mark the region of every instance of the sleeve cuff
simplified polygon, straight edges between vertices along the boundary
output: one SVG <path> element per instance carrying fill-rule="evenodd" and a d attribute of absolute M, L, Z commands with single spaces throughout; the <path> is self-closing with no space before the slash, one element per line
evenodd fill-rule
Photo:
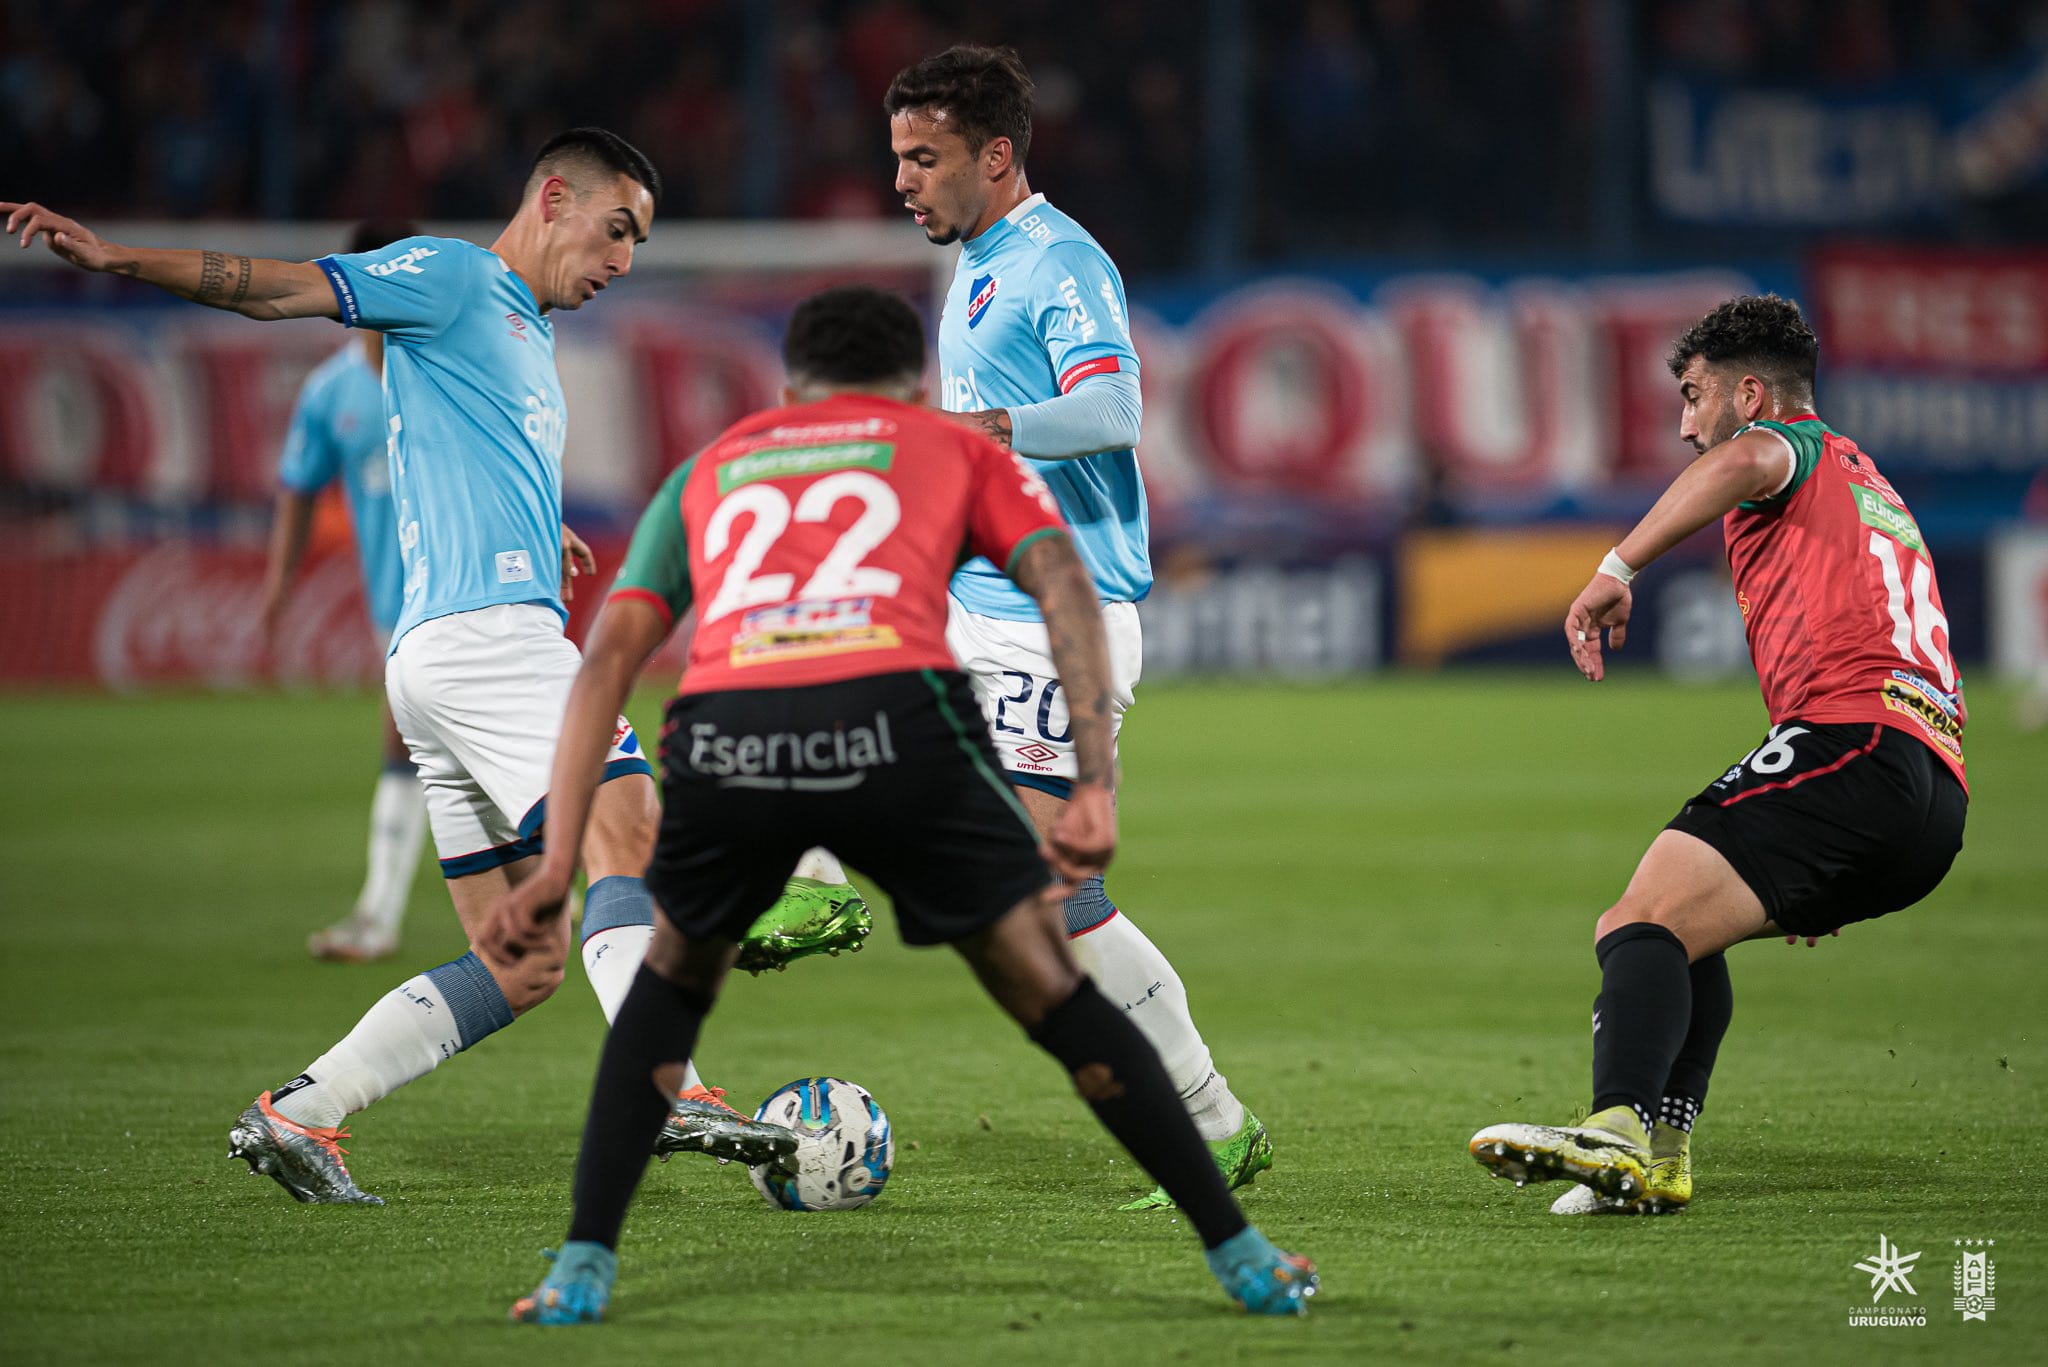
<path fill-rule="evenodd" d="M 344 326 L 353 328 L 359 325 L 360 312 L 354 289 L 348 278 L 345 270 L 330 256 L 316 259 L 315 264 L 322 270 L 336 298 L 340 313 L 340 320 Z"/>
<path fill-rule="evenodd" d="M 653 608 L 661 618 L 665 628 L 672 628 L 674 623 L 674 612 L 665 599 L 654 591 L 636 586 L 626 586 L 613 589 L 606 599 L 607 603 L 614 601 L 627 600 L 643 603 Z"/>

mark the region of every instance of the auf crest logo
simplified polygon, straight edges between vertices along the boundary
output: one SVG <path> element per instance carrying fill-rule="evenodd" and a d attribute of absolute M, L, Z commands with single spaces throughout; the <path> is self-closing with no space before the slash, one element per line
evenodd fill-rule
<path fill-rule="evenodd" d="M 387 262 L 372 263 L 367 268 L 370 274 L 381 277 L 387 277 L 402 271 L 416 275 L 425 274 L 417 262 L 440 254 L 434 249 L 423 245 L 414 247 Z"/>

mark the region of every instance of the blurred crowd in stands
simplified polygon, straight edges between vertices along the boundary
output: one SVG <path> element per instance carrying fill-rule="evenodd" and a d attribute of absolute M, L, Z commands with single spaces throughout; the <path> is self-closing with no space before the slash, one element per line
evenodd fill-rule
<path fill-rule="evenodd" d="M 1585 239 L 1601 209 L 1592 178 L 1629 143 L 1614 125 L 1638 117 L 1632 83 L 1657 70 L 1734 80 L 1880 81 L 1903 72 L 1977 65 L 2048 44 L 2048 2 L 2030 0 L 1013 0 L 998 6 L 887 0 L 292 0 L 109 0 L 101 4 L 0 2 L 0 198 L 37 198 L 82 215 L 428 219 L 500 217 L 537 144 L 567 124 L 605 123 L 644 147 L 668 179 L 668 216 L 880 216 L 896 211 L 880 96 L 898 68 L 957 39 L 1009 42 L 1021 50 L 1040 87 L 1032 181 L 1092 229 L 1132 274 L 1197 265 L 1198 226 L 1219 194 L 1230 195 L 1248 258 L 1445 249 L 1563 250 Z M 1211 173 L 1221 141 L 1217 91 L 1243 88 L 1236 178 Z"/>

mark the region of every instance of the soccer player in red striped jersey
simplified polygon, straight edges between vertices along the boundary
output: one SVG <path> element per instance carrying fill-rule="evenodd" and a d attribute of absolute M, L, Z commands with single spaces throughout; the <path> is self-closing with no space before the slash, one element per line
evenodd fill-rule
<path fill-rule="evenodd" d="M 1680 436 L 1701 453 L 1606 559 L 1567 613 L 1566 641 L 1584 677 L 1603 678 L 1602 631 L 1617 650 L 1625 641 L 1635 572 L 1718 518 L 1771 726 L 1766 738 L 1688 802 L 1647 850 L 1621 899 L 1599 919 L 1596 946 L 1603 982 L 1593 1015 L 1593 1111 L 1580 1127 L 1503 1124 L 1478 1132 L 1469 1151 L 1496 1174 L 1521 1182 L 1565 1178 L 1581 1184 L 1552 1207 L 1558 1214 L 1679 1210 L 1692 1199 L 1689 1140 L 1733 1006 L 1724 950 L 1748 938 L 1814 938 L 1913 905 L 1939 885 L 1961 848 L 1967 803 L 1962 737 L 1966 713 L 1930 552 L 1914 518 L 1868 454 L 1817 417 L 1812 394 L 1820 344 L 1793 302 L 1769 294 L 1729 299 L 1678 339 L 1668 360 L 1684 401 Z"/>
<path fill-rule="evenodd" d="M 1148 1037 L 1079 970 L 1064 933 L 1063 902 L 1072 882 L 1100 875 L 1115 847 L 1112 673 L 1097 592 L 1044 480 L 1012 452 L 922 407 L 923 326 L 898 297 L 852 285 L 814 295 L 796 309 L 786 338 L 787 406 L 745 418 L 670 476 L 645 514 L 585 653 L 554 760 L 542 869 L 501 905 L 479 947 L 496 961 L 558 952 L 558 924 L 576 861 L 572 845 L 584 826 L 616 708 L 674 625 L 696 609 L 686 671 L 663 728 L 663 820 L 646 883 L 662 912 L 653 942 L 606 1040 L 575 1176 L 570 1233 L 548 1278 L 512 1311 L 521 1322 L 572 1323 L 599 1319 L 608 1301 L 624 1215 L 702 1025 L 747 928 L 779 895 L 800 854 L 817 845 L 833 850 L 888 892 L 907 943 L 952 945 L 1003 1009 L 1064 1066 L 1099 1119 L 1187 1215 L 1225 1292 L 1254 1314 L 1301 1313 L 1317 1278 L 1308 1260 L 1281 1252 L 1245 1220 Z M 970 685 L 946 645 L 947 584 L 963 559 L 984 555 L 1036 601 L 1070 701 L 1077 768 L 1072 797 L 1040 839 L 1006 782 Z"/>

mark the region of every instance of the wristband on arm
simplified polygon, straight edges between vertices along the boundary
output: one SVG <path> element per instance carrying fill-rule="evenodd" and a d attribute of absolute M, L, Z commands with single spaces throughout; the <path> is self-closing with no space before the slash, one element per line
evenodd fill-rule
<path fill-rule="evenodd" d="M 1617 547 L 1607 552 L 1598 569 L 1599 573 L 1615 578 L 1625 586 L 1630 584 L 1638 572 L 1620 558 Z"/>

